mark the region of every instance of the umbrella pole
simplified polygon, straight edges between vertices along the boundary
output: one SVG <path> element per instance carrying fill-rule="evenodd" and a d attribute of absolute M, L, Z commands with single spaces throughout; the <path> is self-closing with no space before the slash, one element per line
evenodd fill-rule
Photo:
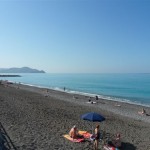
<path fill-rule="evenodd" d="M 96 133 L 94 131 L 93 121 L 92 123 L 92 134 Z"/>
<path fill-rule="evenodd" d="M 93 131 L 93 123 L 92 121 L 92 126 L 90 121 L 89 123 L 90 127 L 91 125 L 92 127 L 91 131 L 93 135 L 94 132 Z"/>

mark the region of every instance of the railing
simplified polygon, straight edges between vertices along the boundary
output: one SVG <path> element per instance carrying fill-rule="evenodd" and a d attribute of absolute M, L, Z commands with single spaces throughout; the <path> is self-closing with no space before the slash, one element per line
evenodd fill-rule
<path fill-rule="evenodd" d="M 17 150 L 17 149 L 10 138 L 6 131 L 1 122 L 0 123 L 0 150 Z"/>

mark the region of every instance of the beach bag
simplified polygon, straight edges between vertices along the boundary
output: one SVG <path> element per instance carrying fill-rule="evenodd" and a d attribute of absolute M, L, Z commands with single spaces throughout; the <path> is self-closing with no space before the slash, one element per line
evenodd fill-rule
<path fill-rule="evenodd" d="M 95 135 L 93 133 L 90 137 L 90 140 L 93 141 L 95 140 Z"/>

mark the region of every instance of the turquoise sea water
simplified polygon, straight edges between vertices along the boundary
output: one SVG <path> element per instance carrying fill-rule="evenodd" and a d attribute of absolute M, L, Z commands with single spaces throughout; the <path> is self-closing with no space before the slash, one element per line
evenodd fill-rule
<path fill-rule="evenodd" d="M 36 74 L 19 74 L 23 77 L 4 78 L 0 77 L 0 79 L 7 80 L 15 82 L 20 82 L 26 84 L 38 86 L 45 87 L 57 90 L 63 90 L 64 87 L 66 87 L 66 91 L 71 93 L 75 93 L 86 94 L 90 96 L 93 96 L 98 95 L 99 97 L 111 100 L 120 101 L 124 101 L 130 103 L 134 103 L 142 105 L 150 106 L 150 74 L 47 74 L 49 73 L 44 74 L 40 74 L 34 73 Z"/>

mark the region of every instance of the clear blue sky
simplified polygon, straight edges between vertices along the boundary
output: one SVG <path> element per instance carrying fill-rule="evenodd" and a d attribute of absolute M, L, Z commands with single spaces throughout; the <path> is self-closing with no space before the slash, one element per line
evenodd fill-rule
<path fill-rule="evenodd" d="M 141 73 L 150 72 L 150 0 L 0 0 L 0 68 L 21 67 L 26 66 L 38 69 L 42 69 L 50 73 L 133 73 Z"/>

